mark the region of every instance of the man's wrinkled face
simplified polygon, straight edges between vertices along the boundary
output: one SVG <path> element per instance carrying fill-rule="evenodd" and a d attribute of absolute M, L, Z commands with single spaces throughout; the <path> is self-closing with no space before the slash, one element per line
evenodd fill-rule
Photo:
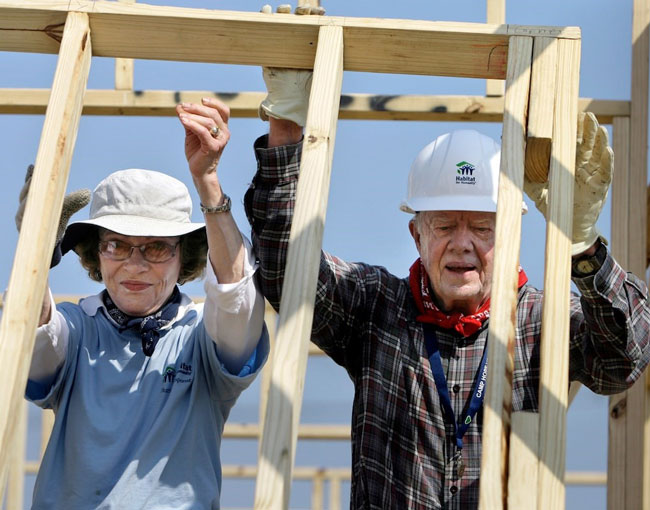
<path fill-rule="evenodd" d="M 475 313 L 489 297 L 491 289 L 496 214 L 487 212 L 457 211 L 427 211 L 419 213 L 408 225 L 430 280 L 434 298 L 441 309 L 448 312 L 461 312 L 466 315 Z"/>

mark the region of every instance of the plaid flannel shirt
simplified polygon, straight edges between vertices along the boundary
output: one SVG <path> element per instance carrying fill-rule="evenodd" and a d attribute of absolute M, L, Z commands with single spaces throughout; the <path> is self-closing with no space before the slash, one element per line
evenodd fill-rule
<path fill-rule="evenodd" d="M 352 468 L 351 509 L 466 509 L 478 507 L 482 419 L 482 408 L 463 438 L 464 473 L 459 477 L 454 457 L 456 451 L 454 429 L 445 419 L 427 355 L 422 325 L 415 320 L 417 313 L 407 279 L 398 278 L 381 267 L 344 261 L 322 252 L 311 340 L 347 370 L 355 386 L 352 419 Z M 571 297 L 570 350 L 570 379 L 579 381 L 597 393 L 608 394 L 624 391 L 640 376 L 648 361 L 650 320 L 645 283 L 627 273 L 609 256 L 595 276 L 574 280 L 583 297 Z M 267 137 L 262 137 L 254 144 L 259 169 L 244 199 L 260 264 L 259 279 L 264 294 L 275 308 L 279 307 L 301 152 L 301 144 L 266 149 Z M 538 411 L 539 363 L 539 341 L 541 326 L 542 292 L 526 284 L 518 292 L 515 364 L 512 411 Z M 467 406 L 487 338 L 488 322 L 474 336 L 463 338 L 453 331 L 440 329 L 436 332 L 454 414 L 457 418 Z"/>

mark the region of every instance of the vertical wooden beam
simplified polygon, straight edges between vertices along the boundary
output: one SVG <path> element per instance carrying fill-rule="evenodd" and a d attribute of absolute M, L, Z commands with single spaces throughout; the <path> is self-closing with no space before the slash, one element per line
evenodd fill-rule
<path fill-rule="evenodd" d="M 275 311 L 267 301 L 265 301 L 265 323 L 269 334 L 270 346 L 270 351 L 271 355 L 264 367 L 261 374 L 259 412 L 258 423 L 262 423 L 266 414 L 266 409 L 268 398 L 269 389 L 271 384 L 271 378 L 273 362 L 272 352 L 274 352 L 276 337 L 277 314 Z M 262 430 L 260 426 L 260 435 Z"/>
<path fill-rule="evenodd" d="M 629 200 L 630 154 L 630 119 L 626 117 L 615 117 L 612 126 L 614 158 L 614 171 L 611 190 L 611 230 L 612 234 L 611 245 L 612 254 L 624 269 L 629 267 L 629 233 L 628 228 L 630 211 Z M 608 433 L 608 444 L 607 503 L 608 510 L 625 510 L 626 506 L 626 460 L 626 418 L 627 396 L 626 392 L 609 397 L 608 411 L 609 420 Z"/>
<path fill-rule="evenodd" d="M 323 510 L 324 508 L 323 504 L 324 494 L 324 476 L 320 473 L 316 473 L 312 480 L 312 495 L 311 510 Z"/>
<path fill-rule="evenodd" d="M 512 422 L 512 432 L 510 436 L 510 449 L 508 487 L 508 510 L 528 510 L 537 508 L 537 491 L 533 488 L 537 487 L 538 473 L 539 414 L 532 412 L 516 412 L 511 414 Z"/>
<path fill-rule="evenodd" d="M 506 4 L 505 0 L 486 0 L 486 22 L 489 24 L 505 24 L 506 16 Z M 486 96 L 492 96 L 501 97 L 504 93 L 504 82 L 501 80 L 488 79 L 486 82 Z"/>
<path fill-rule="evenodd" d="M 123 58 L 115 58 L 115 90 L 133 90 L 134 76 L 134 63 L 133 59 Z M 136 0 L 117 0 L 123 3 L 132 4 L 136 2 Z"/>
<path fill-rule="evenodd" d="M 341 478 L 337 476 L 330 477 L 330 489 L 329 506 L 330 510 L 341 510 Z"/>
<path fill-rule="evenodd" d="M 555 87 L 557 59 L 557 38 L 535 37 L 533 44 L 533 58 L 529 108 L 527 126 L 527 135 L 525 168 L 526 176 L 534 182 L 544 183 L 548 180 L 551 150 L 551 142 L 553 130 L 553 110 L 555 98 Z"/>
<path fill-rule="evenodd" d="M 641 278 L 645 280 L 646 266 L 646 202 L 648 138 L 648 114 L 650 23 L 650 2 L 646 0 L 633 0 L 631 105 L 630 128 L 630 180 L 629 205 L 633 208 L 630 213 L 628 226 L 629 256 L 629 270 Z M 626 438 L 626 507 L 648 510 L 650 506 L 650 398 L 644 381 L 638 381 L 627 393 Z M 650 377 L 646 371 L 645 378 Z"/>
<path fill-rule="evenodd" d="M 517 270 L 519 262 L 521 231 L 523 173 L 525 149 L 525 121 L 528 102 L 532 56 L 532 38 L 515 36 L 510 38 L 508 55 L 499 187 L 495 238 L 494 275 L 500 276 L 492 280 L 491 313 L 489 329 L 488 384 L 484 408 L 480 495 L 480 509 L 485 510 L 497 510 L 503 508 L 507 488 L 505 479 L 508 456 L 508 445 L 512 391 L 512 380 L 517 288 Z"/>
<path fill-rule="evenodd" d="M 319 34 L 303 147 L 303 154 L 289 249 L 287 259 L 270 392 L 265 417 L 255 496 L 255 509 L 287 509 L 288 505 L 308 351 L 327 202 L 343 71 L 343 36 L 341 27 L 321 26 Z"/>
<path fill-rule="evenodd" d="M 6 507 L 9 510 L 19 510 L 23 508 L 24 483 L 25 474 L 27 436 L 27 401 L 23 400 L 23 404 L 18 415 L 16 430 L 12 447 L 12 456 L 11 463 L 8 470 L 8 477 Z M 2 490 L 0 490 L 0 502 L 2 502 Z"/>
<path fill-rule="evenodd" d="M 40 457 L 41 461 L 44 454 L 51 435 L 54 423 L 55 417 L 53 411 L 48 409 L 44 409 L 41 413 L 41 434 Z"/>
<path fill-rule="evenodd" d="M 67 17 L 52 87 L 35 164 L 35 170 L 11 273 L 0 329 L 0 359 L 3 365 L 3 390 L 0 394 L 0 473 L 4 470 L 7 464 L 15 426 L 14 418 L 19 411 L 24 394 L 34 341 L 34 335 L 42 305 L 49 267 L 49 256 L 43 255 L 52 252 L 81 112 L 91 57 L 91 46 L 88 16 L 83 13 L 70 12 Z"/>
<path fill-rule="evenodd" d="M 538 508 L 559 510 L 565 507 L 566 415 L 568 405 L 569 329 L 571 266 L 571 250 L 576 132 L 580 61 L 580 40 L 558 39 L 556 95 L 553 119 L 554 124 L 549 175 L 546 242 L 546 251 L 540 358 L 540 428 Z"/>

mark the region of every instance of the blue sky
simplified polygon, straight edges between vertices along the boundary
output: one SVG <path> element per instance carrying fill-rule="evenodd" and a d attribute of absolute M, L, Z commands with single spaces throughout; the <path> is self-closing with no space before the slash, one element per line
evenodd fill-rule
<path fill-rule="evenodd" d="M 468 124 L 447 122 L 339 121 L 324 241 L 325 249 L 345 259 L 383 265 L 396 274 L 404 276 L 417 254 L 407 228 L 408 216 L 397 209 L 405 194 L 408 169 L 417 152 L 439 134 Z M 580 26 L 583 33 L 580 96 L 604 99 L 630 99 L 630 79 L 632 0 L 516 1 L 507 6 L 507 23 L 530 25 Z M 118 169 L 136 167 L 165 171 L 191 185 L 183 153 L 183 130 L 175 118 L 83 117 L 80 126 L 67 189 L 92 188 L 107 174 Z M 26 166 L 35 160 L 43 119 L 41 115 L 0 115 L 0 167 L 5 180 L 0 188 L 0 227 L 7 237 L 9 249 L 0 252 L 0 288 L 7 285 L 17 237 L 13 219 Z M 201 64 L 135 61 L 135 89 L 257 91 L 264 89 L 260 68 Z M 408 2 L 324 0 L 328 15 L 485 22 L 485 3 L 479 0 L 434 1 L 412 0 Z M 568 469 L 606 470 L 607 399 L 582 392 L 569 414 Z M 252 143 L 267 127 L 258 119 L 233 119 L 230 124 L 232 137 L 218 170 L 225 190 L 233 199 L 233 213 L 244 234 L 250 230 L 243 213 L 242 198 L 255 170 Z M 348 423 L 352 390 L 344 371 L 326 359 L 311 360 L 306 384 L 303 420 L 313 422 L 318 420 Z M 390 94 L 483 95 L 486 89 L 484 80 L 370 74 L 345 72 L 342 92 Z M 0 53 L 0 88 L 50 88 L 57 57 L 50 55 Z M 543 286 L 544 220 L 529 201 L 530 212 L 523 219 L 521 263 L 533 284 Z M 86 277 L 74 256 L 68 256 L 51 273 L 50 282 L 54 293 L 89 294 L 101 289 Z M 153 4 L 235 10 L 258 11 L 263 2 L 188 0 L 148 2 Z M 605 508 L 604 489 L 568 489 L 568 508 Z M 88 88 L 113 88 L 114 60 L 93 57 Z M 252 419 L 258 399 L 256 388 L 243 395 L 232 416 L 236 420 Z M 255 462 L 238 445 L 224 445 L 224 463 Z M 344 444 L 333 460 L 330 448 L 322 447 L 323 462 L 339 466 L 349 464 L 349 448 Z M 471 124 L 496 139 L 500 136 L 501 124 Z M 231 498 L 242 490 L 234 484 L 230 495 L 224 485 L 224 505 L 248 504 Z M 298 447 L 298 463 L 310 463 L 318 453 Z M 602 232 L 609 236 L 609 203 L 598 222 Z M 201 284 L 190 284 L 183 289 L 192 296 L 202 292 Z M 193 219 L 202 221 L 197 200 Z M 331 405 L 331 410 L 321 416 L 318 410 Z M 294 497 L 296 508 L 307 504 Z M 78 214 L 79 219 L 87 217 L 87 209 Z"/>

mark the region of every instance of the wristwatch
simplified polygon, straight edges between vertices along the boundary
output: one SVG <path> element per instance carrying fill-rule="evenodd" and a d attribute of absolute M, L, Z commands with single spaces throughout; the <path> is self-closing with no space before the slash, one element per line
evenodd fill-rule
<path fill-rule="evenodd" d="M 206 206 L 200 203 L 200 208 L 203 214 L 212 214 L 225 212 L 229 212 L 231 209 L 231 200 L 229 196 L 224 193 L 223 196 L 223 201 L 221 205 L 216 206 L 212 207 Z"/>
<path fill-rule="evenodd" d="M 573 258 L 572 263 L 572 277 L 583 278 L 595 274 L 600 268 L 605 260 L 607 251 L 605 246 L 600 239 L 596 240 L 597 245 L 595 253 L 592 255 L 584 255 Z"/>

